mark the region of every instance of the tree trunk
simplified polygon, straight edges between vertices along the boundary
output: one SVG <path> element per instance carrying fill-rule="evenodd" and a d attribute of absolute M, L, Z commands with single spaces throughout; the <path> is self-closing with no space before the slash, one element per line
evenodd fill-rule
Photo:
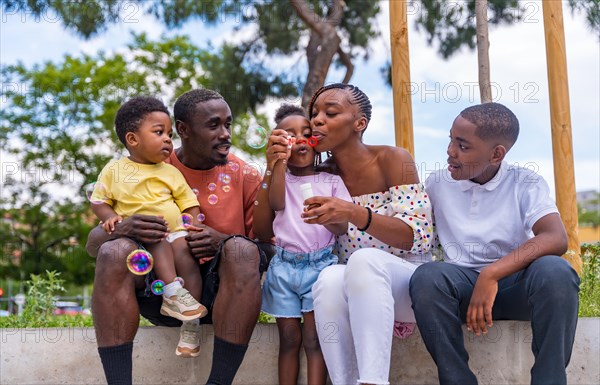
<path fill-rule="evenodd" d="M 306 1 L 300 0 L 289 0 L 298 15 L 311 30 L 310 40 L 306 50 L 309 67 L 306 81 L 303 89 L 302 98 L 302 107 L 307 108 L 312 96 L 317 89 L 324 85 L 331 64 L 336 53 L 340 55 L 340 59 L 347 69 L 343 82 L 348 82 L 352 75 L 354 68 L 349 55 L 346 54 L 341 47 L 341 39 L 337 33 L 336 29 L 340 22 L 343 16 L 343 9 L 344 3 L 340 0 L 333 0 L 330 14 L 325 19 L 319 16 L 311 10 Z"/>
<path fill-rule="evenodd" d="M 315 91 L 321 87 L 325 82 L 326 77 L 334 56 L 338 50 L 341 41 L 333 28 L 328 28 L 329 30 L 320 41 L 319 46 L 307 46 L 307 56 L 314 56 L 314 61 L 310 63 L 306 81 L 303 89 L 302 98 L 302 107 L 307 108 L 311 98 Z M 314 30 L 311 34 L 315 34 Z M 308 52 L 310 48 L 312 52 Z"/>
<path fill-rule="evenodd" d="M 475 0 L 476 24 L 477 47 L 478 57 L 478 73 L 481 103 L 487 103 L 492 102 L 492 97 L 490 77 L 489 46 L 487 12 L 487 0 Z"/>

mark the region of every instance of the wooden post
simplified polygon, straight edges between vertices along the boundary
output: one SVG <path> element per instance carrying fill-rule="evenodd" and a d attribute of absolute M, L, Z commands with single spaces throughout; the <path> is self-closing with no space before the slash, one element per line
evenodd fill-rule
<path fill-rule="evenodd" d="M 406 8 L 408 3 L 404 0 L 389 0 L 390 13 L 390 23 L 391 51 L 392 61 L 391 71 L 394 112 L 394 122 L 396 146 L 402 147 L 409 151 L 414 158 L 414 146 L 412 116 L 411 94 L 410 71 L 407 14 Z"/>
<path fill-rule="evenodd" d="M 580 244 L 578 237 L 578 217 L 576 196 L 570 111 L 564 31 L 561 1 L 542 1 L 545 36 L 549 92 L 551 123 L 556 202 L 568 235 L 569 251 L 564 257 L 568 260 L 578 273 L 581 273 L 582 267 Z"/>

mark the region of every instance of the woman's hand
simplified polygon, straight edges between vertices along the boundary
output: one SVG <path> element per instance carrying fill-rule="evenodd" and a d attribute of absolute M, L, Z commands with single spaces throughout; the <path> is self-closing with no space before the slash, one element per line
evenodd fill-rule
<path fill-rule="evenodd" d="M 351 222 L 355 211 L 358 206 L 350 202 L 342 200 L 338 198 L 321 196 L 316 196 L 303 201 L 306 208 L 304 212 L 301 215 L 305 223 L 326 225 Z"/>

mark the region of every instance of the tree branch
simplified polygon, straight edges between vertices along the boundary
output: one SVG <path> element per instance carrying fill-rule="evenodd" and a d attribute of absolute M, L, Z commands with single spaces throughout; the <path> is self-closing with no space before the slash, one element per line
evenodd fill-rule
<path fill-rule="evenodd" d="M 333 5 L 331 14 L 327 17 L 328 24 L 335 25 L 333 26 L 337 26 L 340 24 L 343 17 L 344 12 L 345 2 L 342 0 L 334 0 L 332 5 Z"/>
<path fill-rule="evenodd" d="M 290 0 L 291 5 L 296 11 L 298 15 L 310 29 L 316 31 L 322 38 L 324 34 L 324 23 L 317 21 L 320 19 L 318 15 L 311 10 L 306 2 L 301 0 Z"/>
<path fill-rule="evenodd" d="M 48 243 L 44 246 L 43 250 L 47 250 L 52 247 L 60 243 L 63 243 L 61 242 L 68 239 L 73 235 L 71 235 L 63 237 L 59 238 L 58 238 Z"/>
<path fill-rule="evenodd" d="M 346 73 L 344 78 L 341 83 L 347 84 L 350 80 L 353 75 L 354 67 L 350 57 L 347 53 L 343 51 L 342 47 L 340 45 L 337 52 L 339 56 L 341 62 L 345 65 L 346 69 Z"/>

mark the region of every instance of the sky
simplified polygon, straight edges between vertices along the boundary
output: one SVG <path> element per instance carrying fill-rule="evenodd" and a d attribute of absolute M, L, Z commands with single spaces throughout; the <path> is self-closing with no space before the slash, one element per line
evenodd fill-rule
<path fill-rule="evenodd" d="M 521 130 L 519 139 L 507 156 L 507 162 L 535 170 L 546 179 L 554 193 L 554 179 L 546 59 L 541 1 L 523 1 L 524 10 L 521 21 L 498 27 L 491 26 L 489 30 L 491 74 L 494 100 L 509 107 L 519 118 Z M 236 42 L 251 33 L 255 26 L 247 26 L 237 33 L 231 32 L 240 16 L 233 14 L 223 15 L 215 26 L 206 26 L 201 19 L 189 22 L 178 30 L 167 32 L 153 17 L 146 15 L 133 3 L 124 1 L 122 5 L 121 22 L 91 40 L 84 40 L 63 28 L 50 10 L 37 18 L 26 12 L 0 12 L 0 65 L 14 64 L 19 61 L 28 66 L 46 61 L 61 61 L 64 55 L 96 54 L 99 50 L 110 52 L 122 50 L 131 40 L 130 31 L 146 32 L 150 38 L 157 39 L 163 34 L 187 34 L 196 45 L 204 48 L 210 43 L 215 47 L 225 41 Z M 430 171 L 445 167 L 449 130 L 454 119 L 462 109 L 479 102 L 476 52 L 465 49 L 446 61 L 438 55 L 435 48 L 427 44 L 425 35 L 414 28 L 414 20 L 421 10 L 414 6 L 408 8 L 410 63 L 415 152 L 415 159 L 422 181 Z M 600 39 L 586 25 L 583 15 L 572 15 L 566 4 L 563 8 L 564 19 L 576 184 L 577 191 L 600 190 Z M 381 36 L 371 42 L 369 60 L 356 59 L 354 77 L 350 80 L 368 95 L 373 106 L 373 116 L 363 140 L 369 144 L 394 144 L 392 89 L 384 83 L 380 70 L 391 57 L 389 38 L 389 12 L 387 2 L 381 2 L 382 11 L 375 22 Z M 293 75 L 305 77 L 306 65 L 301 56 L 266 63 L 276 69 L 284 69 Z M 271 101 L 259 110 L 272 117 L 280 101 Z M 341 81 L 344 74 L 341 70 L 331 69 L 327 83 Z M 3 174 L 8 157 L 0 150 Z"/>

